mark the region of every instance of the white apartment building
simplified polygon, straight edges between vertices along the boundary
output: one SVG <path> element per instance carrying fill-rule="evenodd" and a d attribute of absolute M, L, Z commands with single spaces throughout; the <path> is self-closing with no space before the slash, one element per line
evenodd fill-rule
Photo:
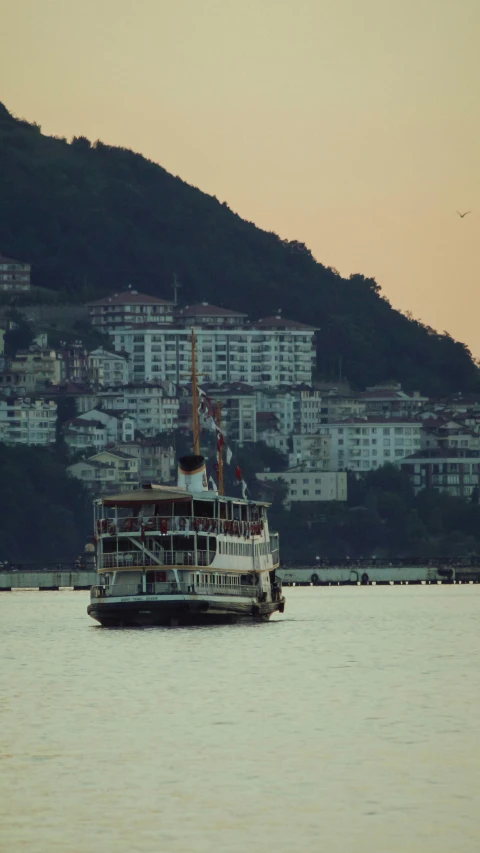
<path fill-rule="evenodd" d="M 78 422 L 85 421 L 85 422 L 96 421 L 104 425 L 105 429 L 105 435 L 107 442 L 128 441 L 133 440 L 136 426 L 135 418 L 125 411 L 107 411 L 98 408 L 87 412 L 79 414 L 74 420 L 78 427 Z M 71 425 L 72 421 L 68 423 Z"/>
<path fill-rule="evenodd" d="M 282 435 L 287 436 L 293 432 L 295 421 L 295 397 L 289 390 L 282 393 L 275 389 L 258 389 L 256 392 L 257 414 L 273 414 L 275 417 L 276 430 Z M 274 422 L 271 418 L 263 418 L 266 424 Z"/>
<path fill-rule="evenodd" d="M 295 389 L 291 392 L 294 399 L 294 432 L 302 434 L 313 434 L 317 432 L 321 424 L 325 418 L 325 404 L 320 391 L 309 389 Z"/>
<path fill-rule="evenodd" d="M 256 421 L 256 426 L 257 440 L 262 441 L 268 446 L 285 454 L 287 454 L 290 448 L 290 440 L 291 433 L 281 432 L 279 424 L 280 422 L 279 417 L 273 412 L 257 412 Z"/>
<path fill-rule="evenodd" d="M 322 422 L 322 399 L 321 392 L 309 389 L 292 387 L 283 392 L 277 389 L 260 389 L 256 391 L 257 407 L 257 434 L 259 439 L 264 441 L 267 445 L 284 453 L 294 450 L 294 465 L 303 460 L 297 457 L 301 453 L 298 441 L 298 436 L 316 435 Z M 326 439 L 315 438 L 313 443 L 320 443 Z M 297 447 L 292 449 L 292 441 L 297 440 Z M 311 455 L 307 451 L 307 455 L 311 463 Z M 319 458 L 318 465 L 322 465 Z M 316 467 L 315 463 L 310 467 Z"/>
<path fill-rule="evenodd" d="M 265 472 L 256 474 L 257 479 L 264 482 L 269 482 L 281 480 L 288 486 L 288 493 L 285 499 L 285 507 L 294 502 L 329 501 L 347 501 L 347 472 L 304 471 L 297 468 L 291 468 L 283 472 Z"/>
<path fill-rule="evenodd" d="M 211 389 L 207 388 L 206 392 L 213 404 L 220 403 L 222 427 L 229 441 L 237 442 L 240 446 L 257 441 L 256 414 L 256 396 L 252 388 L 240 385 Z"/>
<path fill-rule="evenodd" d="M 310 389 L 292 387 L 283 391 L 276 389 L 260 389 L 256 391 L 257 412 L 272 413 L 276 415 L 278 431 L 287 436 L 293 432 L 308 434 L 316 433 L 322 422 L 322 412 L 323 404 L 321 392 Z"/>
<path fill-rule="evenodd" d="M 117 450 L 103 450 L 84 460 L 67 467 L 67 471 L 70 475 L 80 480 L 96 494 L 119 491 L 130 491 L 139 485 L 139 459 Z"/>
<path fill-rule="evenodd" d="M 322 425 L 321 432 L 330 437 L 330 457 L 329 466 L 330 470 L 341 470 L 364 471 L 371 470 L 388 463 L 399 465 L 402 459 L 420 449 L 422 424 L 414 420 L 387 418 L 365 418 L 358 420 L 350 420 Z"/>
<path fill-rule="evenodd" d="M 107 412 L 100 409 L 93 409 L 87 412 L 79 414 L 76 418 L 70 420 L 65 424 L 64 433 L 65 440 L 69 447 L 76 450 L 88 448 L 102 449 L 110 443 L 114 443 L 118 441 L 129 441 L 134 439 L 135 431 L 135 418 L 130 416 L 127 412 Z"/>
<path fill-rule="evenodd" d="M 195 330 L 197 369 L 204 382 L 223 383 L 241 382 L 254 386 L 264 385 L 277 386 L 282 384 L 311 383 L 315 353 L 313 344 L 315 328 L 281 318 L 274 317 L 240 328 L 200 328 Z M 179 384 L 189 384 L 191 368 L 191 341 L 190 332 L 183 328 L 151 326 L 143 328 L 117 328 L 111 334 L 116 352 L 125 351 L 130 354 L 130 380 L 135 381 L 148 381 L 169 380 Z"/>
<path fill-rule="evenodd" d="M 6 398 L 0 398 L 0 440 L 8 444 L 39 445 L 47 446 L 53 444 L 56 438 L 57 406 L 53 401 L 46 402 L 42 399 L 33 400 L 27 397 L 17 398 L 12 397 Z"/>
<path fill-rule="evenodd" d="M 128 455 L 136 457 L 139 463 L 139 475 L 141 482 L 148 482 L 166 484 L 176 480 L 176 476 L 178 460 L 177 460 L 174 446 L 165 447 L 156 439 L 144 439 L 131 442 L 122 442 L 116 445 L 112 450 L 119 450 Z"/>
<path fill-rule="evenodd" d="M 139 293 L 133 289 L 128 290 L 87 304 L 90 321 L 94 326 L 102 331 L 109 332 L 125 325 L 143 324 L 153 322 L 157 324 L 173 322 L 173 316 L 174 302 Z"/>
<path fill-rule="evenodd" d="M 84 413 L 100 405 L 105 412 L 116 411 L 122 411 L 131 416 L 135 421 L 136 429 L 146 436 L 153 437 L 159 433 L 170 432 L 177 428 L 178 422 L 179 399 L 175 396 L 169 396 L 175 388 L 168 383 L 165 389 L 161 384 L 145 384 L 139 386 L 131 385 L 90 394 L 81 394 L 76 397 L 77 408 L 80 413 Z"/>
<path fill-rule="evenodd" d="M 369 387 L 358 395 L 360 401 L 365 404 L 367 416 L 382 416 L 405 417 L 410 418 L 417 415 L 429 402 L 429 398 L 421 395 L 419 391 L 414 392 L 410 395 L 403 391 L 399 383 L 391 383 L 382 385 Z"/>
<path fill-rule="evenodd" d="M 73 464 L 67 467 L 67 473 L 71 476 L 81 481 L 85 487 L 97 495 L 116 491 L 116 470 L 114 465 L 110 465 L 90 458 Z"/>
<path fill-rule="evenodd" d="M 110 352 L 102 348 L 97 348 L 89 353 L 87 360 L 87 366 L 89 381 L 104 387 L 115 387 L 127 384 L 129 377 L 128 359 L 125 355 Z"/>
<path fill-rule="evenodd" d="M 77 451 L 89 449 L 102 450 L 108 443 L 107 432 L 106 425 L 97 420 L 81 417 L 72 419 L 65 423 L 63 431 L 63 435 L 65 442 L 72 451 Z"/>
<path fill-rule="evenodd" d="M 297 466 L 305 470 L 309 469 L 316 470 L 328 470 L 330 465 L 330 437 L 319 432 L 315 434 L 300 434 L 296 433 L 292 435 L 292 451 L 289 457 L 291 467 Z"/>

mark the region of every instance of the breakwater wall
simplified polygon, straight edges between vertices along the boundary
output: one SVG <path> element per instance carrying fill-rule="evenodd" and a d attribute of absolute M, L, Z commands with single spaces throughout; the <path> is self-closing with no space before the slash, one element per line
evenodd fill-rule
<path fill-rule="evenodd" d="M 340 585 L 401 584 L 480 583 L 480 566 L 455 565 L 447 566 L 441 564 L 435 565 L 427 564 L 414 565 L 364 564 L 360 566 L 302 566 L 277 569 L 277 574 L 285 586 L 292 585 Z"/>
<path fill-rule="evenodd" d="M 427 565 L 394 567 L 386 565 L 365 565 L 361 567 L 352 568 L 341 566 L 318 567 L 304 566 L 277 569 L 277 574 L 284 586 L 301 585 L 317 585 L 321 586 L 342 585 L 421 584 L 480 583 L 480 566 L 443 567 Z M 0 570 L 0 592 L 21 589 L 56 590 L 63 588 L 72 588 L 76 590 L 87 590 L 99 580 L 96 572 L 87 570 L 55 570 L 39 569 L 37 570 Z"/>
<path fill-rule="evenodd" d="M 95 571 L 81 570 L 57 570 L 7 570 L 0 572 L 0 591 L 8 591 L 18 589 L 57 590 L 64 587 L 68 587 L 77 590 L 86 590 L 96 583 L 97 576 Z"/>

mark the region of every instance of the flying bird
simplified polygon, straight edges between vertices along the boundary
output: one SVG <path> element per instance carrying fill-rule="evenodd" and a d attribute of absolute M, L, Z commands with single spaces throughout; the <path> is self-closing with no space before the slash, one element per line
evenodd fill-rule
<path fill-rule="evenodd" d="M 467 214 L 471 213 L 471 211 L 467 211 L 463 213 L 461 213 L 458 211 L 456 211 L 460 218 L 464 218 Z"/>

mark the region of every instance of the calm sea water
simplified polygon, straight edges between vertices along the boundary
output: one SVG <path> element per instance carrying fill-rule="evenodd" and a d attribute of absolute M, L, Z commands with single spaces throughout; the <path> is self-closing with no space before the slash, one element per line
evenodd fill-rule
<path fill-rule="evenodd" d="M 356 853 L 477 853 L 480 848 L 480 586 L 287 589 L 287 612 L 265 625 L 200 629 L 107 630 L 97 626 L 86 616 L 86 592 L 17 592 L 0 594 L 0 848 L 11 853 L 77 853 L 102 850 L 106 853 L 223 853 L 249 851 Z"/>

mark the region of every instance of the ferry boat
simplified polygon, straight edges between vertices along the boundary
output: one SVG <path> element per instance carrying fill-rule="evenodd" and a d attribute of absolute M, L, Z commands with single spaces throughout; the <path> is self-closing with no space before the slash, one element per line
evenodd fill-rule
<path fill-rule="evenodd" d="M 242 620 L 265 621 L 275 612 L 283 613 L 285 604 L 281 581 L 276 573 L 279 566 L 279 537 L 268 529 L 267 503 L 240 497 L 228 497 L 223 494 L 223 465 L 221 443 L 217 453 L 218 487 L 209 489 L 204 458 L 199 452 L 198 404 L 194 366 L 192 370 L 193 453 L 179 459 L 177 486 L 147 484 L 131 492 L 103 497 L 94 501 L 94 518 L 97 565 L 100 581 L 92 587 L 88 615 L 106 627 L 199 625 L 237 622 Z M 192 365 L 194 365 L 194 343 L 192 339 Z"/>

